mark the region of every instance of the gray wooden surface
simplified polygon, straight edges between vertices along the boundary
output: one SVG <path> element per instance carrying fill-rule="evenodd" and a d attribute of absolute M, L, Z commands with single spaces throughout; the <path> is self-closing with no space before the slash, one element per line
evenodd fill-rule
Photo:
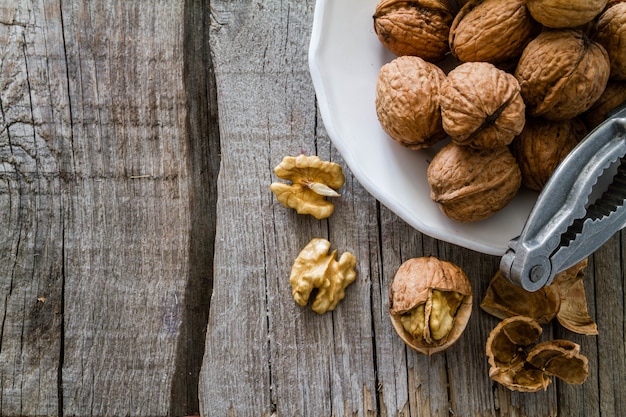
<path fill-rule="evenodd" d="M 178 416 L 196 414 L 219 416 L 615 416 L 626 415 L 625 309 L 623 233 L 614 237 L 591 258 L 586 280 L 590 311 L 599 328 L 599 336 L 578 336 L 556 325 L 545 328 L 545 338 L 563 337 L 579 342 L 590 361 L 591 376 L 581 387 L 554 383 L 545 393 L 515 394 L 490 381 L 483 343 L 497 321 L 476 307 L 467 330 L 459 342 L 443 354 L 427 357 L 407 349 L 393 331 L 387 315 L 388 286 L 397 267 L 408 258 L 431 254 L 459 264 L 470 277 L 478 300 L 500 261 L 417 233 L 374 199 L 356 181 L 325 133 L 308 71 L 307 52 L 315 2 L 311 0 L 161 1 L 7 0 L 0 3 L 0 416 Z M 274 167 L 285 156 L 304 152 L 343 164 L 348 178 L 331 219 L 319 221 L 281 207 L 269 190 Z M 321 316 L 294 304 L 288 279 L 292 261 L 312 237 L 326 237 L 339 252 L 350 251 L 357 257 L 358 278 L 335 311 Z"/>

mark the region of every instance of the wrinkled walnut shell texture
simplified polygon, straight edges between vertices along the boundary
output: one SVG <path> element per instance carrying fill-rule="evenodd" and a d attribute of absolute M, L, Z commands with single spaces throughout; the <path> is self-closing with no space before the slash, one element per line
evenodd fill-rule
<path fill-rule="evenodd" d="M 577 27 L 589 22 L 595 17 L 600 14 L 606 5 L 608 0 L 527 0 L 527 5 L 533 18 L 548 28 L 572 28 Z"/>
<path fill-rule="evenodd" d="M 446 1 L 436 0 L 417 0 L 413 1 L 399 0 L 380 0 L 376 7 L 374 15 L 374 29 L 379 39 L 384 46 L 397 56 L 411 55 L 420 57 L 431 62 L 435 62 L 443 59 L 449 50 L 448 39 L 449 32 L 453 17 L 451 9 Z"/>
<path fill-rule="evenodd" d="M 601 14 L 596 25 L 594 40 L 601 44 L 607 51 L 610 60 L 611 68 L 611 77 L 620 80 L 626 80 L 626 1 L 617 1 L 610 3 L 606 10 Z"/>
<path fill-rule="evenodd" d="M 521 185 L 521 173 L 518 165 L 514 157 L 506 146 L 490 149 L 478 150 L 456 144 L 452 142 L 440 150 L 433 159 L 427 171 L 427 176 L 431 191 L 431 198 L 449 218 L 462 222 L 472 222 L 486 219 L 504 207 L 513 199 Z"/>
<path fill-rule="evenodd" d="M 522 132 L 513 143 L 513 152 L 518 162 L 522 175 L 522 184 L 528 188 L 537 191 L 542 189 L 558 165 L 587 133 L 585 125 L 578 119 L 574 119 L 562 121 L 550 121 L 539 118 L 529 118 Z"/>
<path fill-rule="evenodd" d="M 539 31 L 541 26 L 531 18 L 524 0 L 470 0 L 457 14 L 452 24 L 450 31 L 449 43 L 452 54 L 462 62 L 483 61 L 497 64 L 520 56 L 524 48 Z"/>
<path fill-rule="evenodd" d="M 549 30 L 541 33 L 526 46 L 515 71 L 515 76 L 519 82 L 522 96 L 530 115 L 543 117 L 552 120 L 560 120 L 571 119 L 588 110 L 604 91 L 609 77 L 610 65 L 607 51 L 599 44 L 592 41 L 580 31 L 570 30 Z"/>
<path fill-rule="evenodd" d="M 520 93 L 520 87 L 515 77 L 487 62 L 470 62 L 461 64 L 450 72 L 442 85 L 440 98 L 443 128 L 457 144 L 469 146 L 479 149 L 492 148 L 507 145 L 522 131 L 525 121 L 525 105 Z"/>
<path fill-rule="evenodd" d="M 591 130 L 596 127 L 608 117 L 609 113 L 621 104 L 626 101 L 626 81 L 610 80 L 609 81 L 603 93 L 599 99 L 594 103 L 592 107 L 581 116 L 588 130 Z"/>
<path fill-rule="evenodd" d="M 376 89 L 376 109 L 380 124 L 387 134 L 402 145 L 412 149 L 426 148 L 446 137 L 442 125 L 439 101 L 439 92 L 441 84 L 445 78 L 444 72 L 438 67 L 418 57 L 405 56 L 397 58 L 386 64 L 380 69 Z"/>

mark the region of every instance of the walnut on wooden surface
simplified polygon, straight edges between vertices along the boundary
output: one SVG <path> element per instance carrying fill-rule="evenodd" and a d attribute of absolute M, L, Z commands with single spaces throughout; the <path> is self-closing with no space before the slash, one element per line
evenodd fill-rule
<path fill-rule="evenodd" d="M 379 39 L 384 46 L 397 56 L 410 55 L 418 56 L 428 61 L 435 62 L 443 59 L 449 50 L 448 37 L 451 23 L 453 19 L 453 13 L 446 0 L 417 0 L 413 1 L 399 0 L 380 0 L 377 5 L 373 16 L 374 24 L 374 29 Z"/>
<path fill-rule="evenodd" d="M 292 296 L 298 305 L 305 306 L 308 302 L 314 288 L 319 289 L 312 304 L 312 310 L 319 314 L 323 314 L 328 311 L 332 311 L 344 297 L 346 287 L 355 281 L 357 274 L 355 270 L 356 258 L 349 252 L 344 252 L 338 260 L 336 260 L 336 249 L 328 254 L 331 244 L 326 239 L 314 238 L 303 248 L 295 260 L 290 275 L 290 282 L 292 289 Z"/>
<path fill-rule="evenodd" d="M 557 377 L 570 384 L 581 384 L 588 378 L 588 359 L 580 353 L 580 346 L 573 342 L 559 339 L 536 344 L 542 332 L 541 326 L 531 318 L 520 316 L 513 316 L 502 321 L 491 331 L 486 344 L 486 352 L 490 366 L 489 375 L 493 380 L 514 391 L 527 392 L 534 392 L 547 389 L 551 381 L 550 376 Z"/>
<path fill-rule="evenodd" d="M 470 319 L 472 307 L 472 289 L 468 278 L 459 266 L 432 256 L 409 259 L 399 267 L 390 286 L 389 301 L 390 316 L 394 328 L 402 340 L 415 351 L 429 355 L 447 349 L 458 340 Z"/>
<path fill-rule="evenodd" d="M 611 77 L 620 80 L 626 80 L 626 0 L 615 0 L 610 2 L 607 7 L 598 18 L 593 39 L 602 45 L 607 51 L 611 66 Z"/>
<path fill-rule="evenodd" d="M 479 149 L 492 148 L 508 145 L 522 130 L 525 122 L 525 105 L 520 92 L 520 87 L 514 76 L 486 62 L 469 62 L 462 64 L 450 71 L 441 88 L 440 99 L 443 128 L 450 136 L 455 143 Z"/>
<path fill-rule="evenodd" d="M 523 99 L 530 115 L 543 117 L 552 120 L 562 120 L 574 118 L 591 107 L 600 96 L 605 88 L 609 77 L 610 65 L 607 51 L 599 44 L 591 40 L 581 31 L 566 29 L 544 31 L 531 41 L 524 50 L 515 72 L 515 76 L 519 82 Z"/>
<path fill-rule="evenodd" d="M 498 318 L 503 319 L 515 316 L 522 316 L 530 318 L 542 325 L 547 324 L 555 318 L 564 327 L 579 334 L 592 335 L 598 334 L 597 326 L 589 314 L 583 280 L 585 270 L 589 260 L 584 260 L 556 275 L 552 283 L 534 292 L 530 292 L 511 282 L 499 271 L 495 274 L 490 283 L 480 306 L 484 311 Z"/>
<path fill-rule="evenodd" d="M 513 143 L 512 151 L 518 162 L 522 175 L 522 184 L 528 188 L 537 191 L 541 191 L 558 165 L 587 133 L 586 125 L 578 118 L 561 121 L 551 121 L 541 118 L 528 117 L 522 133 L 516 137 Z"/>
<path fill-rule="evenodd" d="M 615 110 L 618 106 L 626 101 L 626 81 L 616 80 L 609 80 L 604 91 L 598 100 L 593 104 L 591 108 L 581 115 L 581 117 L 588 129 L 591 130 L 596 127 L 607 118 L 611 111 Z"/>
<path fill-rule="evenodd" d="M 597 15 L 601 13 L 609 0 L 527 0 L 527 6 L 533 18 L 548 28 L 574 28 L 585 24 L 593 20 Z"/>
<path fill-rule="evenodd" d="M 431 192 L 431 199 L 436 203 L 446 216 L 454 220 L 462 222 L 473 222 L 486 219 L 504 207 L 513 199 L 521 185 L 521 174 L 518 164 L 506 145 L 496 148 L 479 150 L 459 145 L 451 142 L 440 150 L 431 161 L 427 171 L 427 177 Z"/>
<path fill-rule="evenodd" d="M 294 209 L 300 214 L 309 214 L 318 219 L 328 218 L 334 212 L 334 205 L 323 197 L 336 197 L 340 195 L 335 191 L 344 185 L 345 179 L 341 166 L 333 162 L 323 161 L 317 156 L 300 155 L 296 157 L 290 156 L 284 157 L 280 164 L 273 169 L 277 177 L 293 182 L 289 184 L 278 182 L 270 184 L 271 191 L 275 194 L 277 199 L 283 206 Z"/>
<path fill-rule="evenodd" d="M 416 56 L 404 56 L 397 58 L 386 64 L 380 69 L 377 82 L 375 103 L 377 115 L 382 128 L 393 139 L 404 146 L 413 149 L 426 148 L 445 138 L 446 134 L 442 126 L 439 98 L 439 91 L 446 74 L 438 67 Z"/>
<path fill-rule="evenodd" d="M 496 64 L 512 60 L 520 56 L 524 48 L 541 30 L 541 26 L 529 14 L 525 0 L 470 0 L 457 14 L 451 26 L 449 39 L 450 49 L 453 55 L 463 62 L 484 61 Z"/>

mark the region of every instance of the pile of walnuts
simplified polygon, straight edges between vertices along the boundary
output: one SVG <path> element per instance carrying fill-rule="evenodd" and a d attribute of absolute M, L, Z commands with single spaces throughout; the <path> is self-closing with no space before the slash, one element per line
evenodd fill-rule
<path fill-rule="evenodd" d="M 626 99 L 626 0 L 471 0 L 467 1 L 425 0 L 379 0 L 373 16 L 375 32 L 383 45 L 397 56 L 380 69 L 376 89 L 376 111 L 382 127 L 391 138 L 409 149 L 424 149 L 449 138 L 450 142 L 439 150 L 429 165 L 427 176 L 432 198 L 449 218 L 462 222 L 472 222 L 486 219 L 507 205 L 522 186 L 537 191 L 542 189 L 556 167 L 573 147 L 615 107 Z M 443 69 L 447 66 L 453 68 L 446 74 Z"/>

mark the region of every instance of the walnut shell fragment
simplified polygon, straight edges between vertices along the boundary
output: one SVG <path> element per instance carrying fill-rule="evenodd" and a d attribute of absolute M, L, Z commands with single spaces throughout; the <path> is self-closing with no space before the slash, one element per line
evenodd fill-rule
<path fill-rule="evenodd" d="M 450 49 L 453 55 L 463 62 L 482 61 L 498 64 L 519 57 L 525 47 L 541 30 L 541 26 L 529 14 L 525 0 L 469 0 L 455 17 L 451 26 L 449 39 Z"/>
<path fill-rule="evenodd" d="M 492 148 L 508 145 L 522 130 L 525 123 L 525 105 L 520 92 L 520 87 L 514 76 L 486 62 L 468 62 L 460 65 L 451 71 L 443 82 L 440 97 L 443 128 L 450 136 L 455 143 L 479 149 Z"/>
<path fill-rule="evenodd" d="M 399 0 L 380 0 L 377 5 L 373 16 L 375 32 L 383 45 L 397 56 L 411 55 L 420 57 L 432 63 L 443 59 L 449 50 L 448 37 L 453 18 L 453 14 L 447 2 L 442 0 L 417 0 L 413 1 Z"/>
<path fill-rule="evenodd" d="M 598 18 L 593 39 L 603 46 L 606 49 L 609 56 L 611 70 L 610 75 L 613 79 L 622 80 L 626 80 L 626 1 L 622 0 L 614 1 L 609 2 L 607 7 Z"/>
<path fill-rule="evenodd" d="M 588 264 L 588 258 L 584 260 L 556 275 L 551 285 L 555 287 L 559 293 L 560 303 L 560 307 L 556 317 L 559 323 L 564 327 L 571 331 L 581 334 L 590 335 L 594 335 L 598 334 L 597 326 L 593 319 L 589 314 L 583 278 L 584 278 L 584 271 Z"/>
<path fill-rule="evenodd" d="M 337 305 L 345 296 L 345 288 L 355 281 L 357 274 L 355 270 L 356 264 L 356 258 L 349 252 L 344 252 L 338 260 L 336 260 L 336 250 L 328 253 L 331 245 L 329 241 L 321 238 L 314 238 L 304 247 L 295 260 L 290 275 L 290 283 L 292 287 L 292 296 L 298 305 L 305 306 L 308 302 L 314 288 L 319 289 L 312 304 L 312 310 L 319 314 L 334 310 Z"/>
<path fill-rule="evenodd" d="M 469 280 L 461 268 L 454 264 L 431 256 L 408 259 L 399 267 L 390 286 L 389 301 L 390 316 L 394 328 L 402 340 L 415 351 L 429 355 L 445 350 L 457 341 L 463 332 L 471 316 L 472 302 L 472 289 Z"/>
<path fill-rule="evenodd" d="M 345 179 L 341 166 L 333 162 L 323 161 L 317 156 L 300 155 L 296 157 L 289 156 L 284 157 L 280 164 L 274 168 L 275 174 L 280 178 L 291 181 L 292 185 L 278 182 L 270 184 L 270 190 L 275 194 L 277 199 L 283 206 L 294 209 L 300 214 L 309 214 L 318 219 L 328 218 L 334 212 L 334 205 L 330 202 L 325 200 L 324 197 L 336 197 L 340 195 L 335 191 L 344 185 Z"/>
<path fill-rule="evenodd" d="M 610 70 L 610 64 L 607 52 L 600 44 L 589 39 L 582 31 L 565 29 L 544 31 L 531 41 L 524 50 L 514 74 L 520 85 L 522 96 L 530 116 L 540 116 L 550 120 L 562 120 L 574 118 L 590 108 L 603 92 L 608 81 Z"/>
<path fill-rule="evenodd" d="M 560 121 L 551 121 L 541 118 L 535 118 L 529 117 L 522 132 L 514 139 L 512 151 L 518 162 L 522 175 L 522 184 L 532 190 L 541 191 L 556 168 L 560 163 L 587 133 L 586 125 L 578 118 Z"/>
<path fill-rule="evenodd" d="M 431 192 L 430 197 L 438 206 L 447 217 L 460 222 L 473 222 L 483 220 L 491 216 L 506 206 L 515 196 L 521 185 L 521 174 L 518 164 L 506 145 L 498 148 L 480 150 L 458 145 L 452 142 L 440 150 L 432 160 L 427 170 L 427 178 Z"/>
<path fill-rule="evenodd" d="M 533 18 L 548 28 L 572 28 L 580 26 L 591 21 L 595 17 L 602 12 L 608 1 L 609 0 L 527 0 L 528 8 Z"/>
<path fill-rule="evenodd" d="M 383 66 L 379 72 L 376 88 L 376 111 L 381 126 L 390 137 L 402 145 L 411 149 L 427 148 L 447 136 L 442 126 L 439 98 L 439 93 L 445 74 L 440 68 L 418 57 L 410 56 L 404 56 L 395 59 Z"/>
<path fill-rule="evenodd" d="M 535 392 L 548 387 L 551 382 L 550 376 L 557 377 L 570 384 L 581 384 L 588 378 L 588 359 L 580 353 L 580 346 L 575 343 L 565 340 L 554 340 L 535 344 L 542 332 L 541 326 L 529 317 L 515 316 L 506 319 L 501 322 L 491 331 L 486 344 L 486 352 L 490 366 L 489 375 L 493 380 L 514 391 L 527 392 Z"/>

